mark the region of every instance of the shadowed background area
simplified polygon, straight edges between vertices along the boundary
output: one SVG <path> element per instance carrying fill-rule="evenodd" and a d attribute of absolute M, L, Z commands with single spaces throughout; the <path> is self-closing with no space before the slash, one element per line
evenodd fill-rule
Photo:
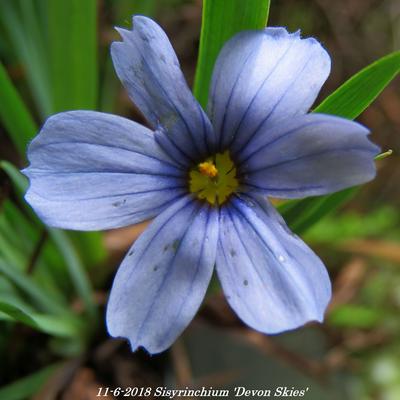
<path fill-rule="evenodd" d="M 246 328 L 230 310 L 215 279 L 198 315 L 180 339 L 166 353 L 150 357 L 143 351 L 132 354 L 124 341 L 108 339 L 104 323 L 104 308 L 115 271 L 126 251 L 148 223 L 99 234 L 67 233 L 45 229 L 24 204 L 17 170 L 3 161 L 0 178 L 0 376 L 0 399 L 95 399 L 100 387 L 118 387 L 149 386 L 233 388 L 239 386 L 274 390 L 279 386 L 307 390 L 306 399 L 399 399 L 400 394 L 400 216 L 398 211 L 400 204 L 400 81 L 397 77 L 357 120 L 371 129 L 372 139 L 384 150 L 393 149 L 393 155 L 378 162 L 378 176 L 374 181 L 362 187 L 350 201 L 312 226 L 302 236 L 326 264 L 333 282 L 334 294 L 324 325 L 313 324 L 294 332 L 268 337 Z M 51 0 L 1 1 L 0 8 L 0 57 L 6 73 L 29 112 L 30 117 L 26 117 L 2 80 L 0 95 L 0 158 L 20 168 L 26 165 L 24 150 L 27 140 L 15 138 L 15 132 L 35 133 L 46 117 L 57 111 L 72 109 L 95 109 L 120 115 L 145 123 L 115 75 L 109 53 L 110 42 L 120 39 L 113 26 L 131 27 L 131 14 L 144 14 L 156 19 L 169 36 L 189 84 L 193 84 L 197 59 L 203 2 L 194 0 L 103 0 L 71 1 L 68 6 L 53 6 Z M 290 32 L 301 29 L 303 37 L 312 36 L 320 41 L 332 56 L 332 72 L 319 97 L 317 104 L 359 70 L 400 47 L 400 3 L 396 0 L 288 0 L 271 2 L 268 26 L 286 26 Z M 69 65 L 62 64 L 62 52 L 76 55 Z M 76 29 L 70 30 L 57 23 L 65 16 Z M 99 398 L 115 399 L 110 393 Z"/>

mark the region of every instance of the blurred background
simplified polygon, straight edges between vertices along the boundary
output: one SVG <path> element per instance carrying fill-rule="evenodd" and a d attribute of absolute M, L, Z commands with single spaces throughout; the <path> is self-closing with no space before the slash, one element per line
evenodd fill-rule
<path fill-rule="evenodd" d="M 151 357 L 143 351 L 132 354 L 126 342 L 108 338 L 104 321 L 104 309 L 114 274 L 125 252 L 147 224 L 101 233 L 64 232 L 44 227 L 22 199 L 26 181 L 17 171 L 26 165 L 25 147 L 47 116 L 67 109 L 96 109 L 121 115 L 145 123 L 114 74 L 109 52 L 110 42 L 120 39 L 113 26 L 131 27 L 131 15 L 137 13 L 154 17 L 169 35 L 190 86 L 194 79 L 201 24 L 202 2 L 198 0 L 85 0 L 81 1 L 21 0 L 0 0 L 0 155 L 1 162 L 0 183 L 0 400 L 31 399 L 95 400 L 100 387 L 152 386 L 232 388 L 236 386 L 271 389 L 281 386 L 307 390 L 306 399 L 400 399 L 400 146 L 400 80 L 396 78 L 358 120 L 373 131 L 372 139 L 385 150 L 394 149 L 394 155 L 378 162 L 378 178 L 360 189 L 350 201 L 312 226 L 302 236 L 324 261 L 333 280 L 334 294 L 324 325 L 311 324 L 294 332 L 268 337 L 246 328 L 229 309 L 217 284 L 213 284 L 199 313 L 180 339 L 165 353 Z M 303 36 L 313 36 L 321 41 L 332 57 L 333 71 L 316 104 L 363 67 L 400 47 L 400 2 L 396 0 L 272 0 L 269 26 L 286 26 L 291 32 L 301 28 Z M 110 394 L 102 398 L 114 399 Z"/>

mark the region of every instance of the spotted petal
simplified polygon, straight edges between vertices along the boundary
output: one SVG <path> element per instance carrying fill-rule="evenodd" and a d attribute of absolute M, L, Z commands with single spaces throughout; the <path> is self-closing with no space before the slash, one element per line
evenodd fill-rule
<path fill-rule="evenodd" d="M 297 237 L 290 232 L 276 210 L 262 198 L 244 196 L 240 198 L 234 198 L 229 206 L 223 207 L 221 211 L 219 245 L 217 256 L 217 272 L 229 304 L 246 324 L 259 331 L 272 334 L 297 328 L 309 321 L 322 321 L 325 310 L 331 296 L 331 288 L 327 271 L 319 258 Z"/>
<path fill-rule="evenodd" d="M 30 179 L 30 187 L 26 195 L 27 200 L 46 224 L 67 229 L 90 230 L 113 228 L 136 223 L 155 216 L 185 192 L 185 184 L 184 173 L 175 164 L 158 146 L 151 131 L 138 124 L 123 118 L 103 113 L 87 111 L 74 111 L 57 114 L 47 120 L 40 133 L 31 143 L 28 150 L 30 165 L 24 172 Z"/>
<path fill-rule="evenodd" d="M 209 101 L 209 114 L 215 129 L 220 135 L 220 145 L 224 149 L 231 144 L 234 151 L 243 148 L 262 123 L 268 121 L 270 125 L 282 119 L 307 112 L 315 100 L 330 71 L 330 59 L 328 54 L 314 38 L 301 39 L 298 32 L 290 34 L 283 28 L 267 28 L 262 31 L 245 31 L 234 36 L 223 48 L 217 60 L 213 75 Z"/>
<path fill-rule="evenodd" d="M 194 316 L 202 301 L 211 278 L 215 260 L 218 235 L 218 214 L 216 209 L 185 197 L 169 208 L 156 218 L 150 226 L 135 243 L 122 263 L 115 278 L 107 308 L 107 326 L 111 335 L 128 338 L 134 351 L 140 345 L 151 353 L 159 353 L 168 348 L 182 332 Z"/>
<path fill-rule="evenodd" d="M 160 143 L 164 146 L 175 147 L 176 155 L 190 159 L 204 158 L 209 150 L 214 147 L 215 141 L 213 130 L 207 117 L 193 96 L 184 78 L 174 51 L 165 33 L 155 22 L 148 18 L 136 15 L 133 19 L 133 26 L 131 31 L 118 28 L 118 31 L 123 38 L 123 42 L 114 42 L 111 47 L 111 53 L 117 74 L 126 88 L 131 98 L 154 128 L 161 128 Z"/>
<path fill-rule="evenodd" d="M 253 138 L 244 150 L 238 155 L 243 182 L 251 190 L 255 190 L 274 197 L 291 198 L 299 198 L 314 195 L 322 195 L 364 183 L 374 178 L 376 171 L 374 158 L 379 152 L 379 148 L 368 140 L 369 131 L 358 123 L 337 117 L 320 114 L 311 114 L 303 116 L 299 116 L 271 127 L 265 125 Z"/>

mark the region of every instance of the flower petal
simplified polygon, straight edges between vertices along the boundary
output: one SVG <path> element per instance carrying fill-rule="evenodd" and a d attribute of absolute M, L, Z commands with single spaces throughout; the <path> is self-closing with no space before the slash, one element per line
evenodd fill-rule
<path fill-rule="evenodd" d="M 26 195 L 27 200 L 46 224 L 67 229 L 90 230 L 107 229 L 136 223 L 155 216 L 163 210 L 168 204 L 186 191 L 184 174 L 158 146 L 151 131 L 138 124 L 123 118 L 103 113 L 87 111 L 73 111 L 58 114 L 48 119 L 39 134 L 29 146 L 28 155 L 31 164 L 24 172 L 30 179 L 30 187 Z"/>
<path fill-rule="evenodd" d="M 125 86 L 131 98 L 155 129 L 161 125 L 165 130 L 165 135 L 189 158 L 195 161 L 199 158 L 204 158 L 215 145 L 215 138 L 212 127 L 207 117 L 193 96 L 185 80 L 175 53 L 164 31 L 151 19 L 141 16 L 133 16 L 133 30 L 117 29 L 124 41 L 120 42 L 113 42 L 111 48 L 111 53 L 117 75 Z"/>
<path fill-rule="evenodd" d="M 290 34 L 283 28 L 267 28 L 262 31 L 245 31 L 234 36 L 223 48 L 217 60 L 213 75 L 209 101 L 209 115 L 215 129 L 220 135 L 220 145 L 223 150 L 231 144 L 235 150 L 242 148 L 249 140 L 260 125 L 268 121 L 270 125 L 281 119 L 307 112 L 315 100 L 330 71 L 330 57 L 314 38 L 301 39 L 299 32 Z"/>
<path fill-rule="evenodd" d="M 218 210 L 185 197 L 162 213 L 139 238 L 123 261 L 114 280 L 107 309 L 107 326 L 111 336 L 128 338 L 133 350 L 141 346 L 151 353 L 158 353 L 167 349 L 182 332 L 193 318 L 203 299 L 213 272 L 215 262 L 218 233 Z"/>
<path fill-rule="evenodd" d="M 303 116 L 299 116 L 274 126 L 259 130 L 245 149 L 239 156 L 240 171 L 244 185 L 251 189 L 276 197 L 289 198 L 299 198 L 314 195 L 321 195 L 337 191 L 352 186 L 361 184 L 373 179 L 376 173 L 374 158 L 379 152 L 379 148 L 368 140 L 369 131 L 358 123 L 337 117 L 320 114 L 310 114 Z"/>
<path fill-rule="evenodd" d="M 229 304 L 246 324 L 259 331 L 272 334 L 297 328 L 309 321 L 322 321 L 324 313 L 331 296 L 331 287 L 328 274 L 320 259 L 297 237 L 290 232 L 280 216 L 273 207 L 262 198 L 244 196 L 240 198 L 233 198 L 230 206 L 222 208 L 220 216 L 220 232 L 217 256 L 217 272 Z"/>

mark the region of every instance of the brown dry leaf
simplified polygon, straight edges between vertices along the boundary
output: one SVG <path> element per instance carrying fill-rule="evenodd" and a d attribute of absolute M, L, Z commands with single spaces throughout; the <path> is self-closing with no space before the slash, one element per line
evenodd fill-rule
<path fill-rule="evenodd" d="M 132 244 L 145 229 L 151 221 L 144 221 L 144 222 L 131 226 L 108 231 L 104 237 L 105 247 L 111 252 L 120 252 L 124 251 L 129 248 Z"/>
<path fill-rule="evenodd" d="M 382 258 L 396 263 L 400 263 L 400 244 L 393 242 L 377 240 L 352 240 L 340 245 L 340 249 L 354 253 L 370 256 Z"/>
<path fill-rule="evenodd" d="M 367 271 L 367 265 L 365 260 L 361 258 L 354 258 L 342 268 L 333 285 L 333 296 L 328 309 L 328 313 L 334 308 L 339 305 L 347 303 L 355 297 L 363 282 Z"/>

